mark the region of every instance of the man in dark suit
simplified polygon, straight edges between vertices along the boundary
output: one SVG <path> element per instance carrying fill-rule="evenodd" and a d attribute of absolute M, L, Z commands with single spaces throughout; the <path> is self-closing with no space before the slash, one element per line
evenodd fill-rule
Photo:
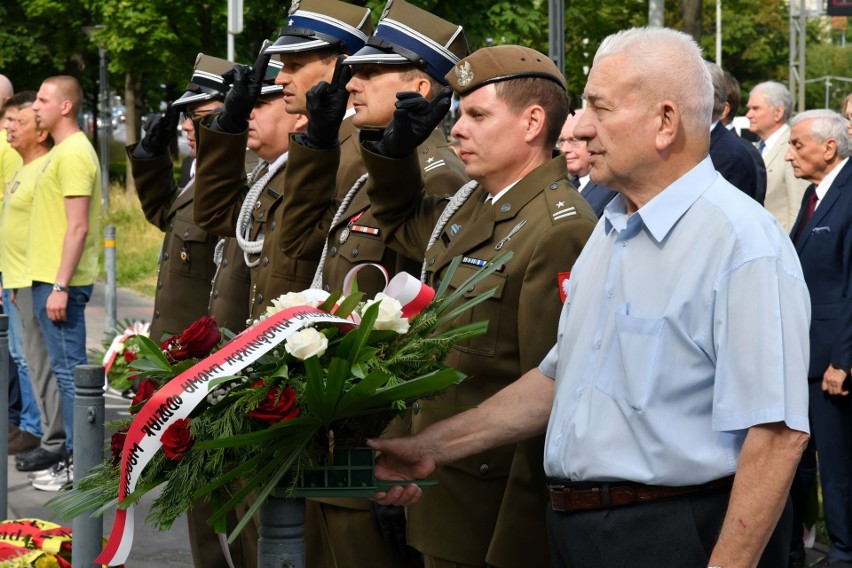
<path fill-rule="evenodd" d="M 852 149 L 844 118 L 831 110 L 814 110 L 799 114 L 791 122 L 790 142 L 784 159 L 791 162 L 795 176 L 811 182 L 804 195 L 799 213 L 791 232 L 802 266 L 812 303 L 809 376 L 810 420 L 819 460 L 819 473 L 822 489 L 826 527 L 833 543 L 822 566 L 852 566 L 852 405 L 849 393 L 849 372 L 852 367 L 852 164 L 849 159 Z"/>
<path fill-rule="evenodd" d="M 572 178 L 572 182 L 591 206 L 598 218 L 602 216 L 604 208 L 615 197 L 616 192 L 605 186 L 594 182 L 590 178 L 590 169 L 589 156 L 585 141 L 576 138 L 573 134 L 574 128 L 585 110 L 579 109 L 568 115 L 557 141 L 557 148 L 565 154 L 567 169 Z"/>
<path fill-rule="evenodd" d="M 763 205 L 766 189 L 765 167 L 762 160 L 753 158 L 746 146 L 750 146 L 727 129 L 720 119 L 725 110 L 727 86 L 723 70 L 714 63 L 706 62 L 714 86 L 714 98 L 709 153 L 716 170 L 733 185 Z M 752 149 L 758 158 L 759 154 L 753 147 Z M 762 175 L 758 170 L 763 170 Z"/>

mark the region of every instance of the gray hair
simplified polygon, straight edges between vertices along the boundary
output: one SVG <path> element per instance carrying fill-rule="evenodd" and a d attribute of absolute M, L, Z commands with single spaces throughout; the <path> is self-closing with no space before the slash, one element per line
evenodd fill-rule
<path fill-rule="evenodd" d="M 775 81 L 767 81 L 757 84 L 751 91 L 752 94 L 760 92 L 762 94 L 767 104 L 774 108 L 783 108 L 783 120 L 786 122 L 791 115 L 793 102 L 791 93 L 787 87 L 780 83 Z"/>
<path fill-rule="evenodd" d="M 712 114 L 711 120 L 716 120 L 723 114 L 727 96 L 727 83 L 725 74 L 721 67 L 714 62 L 705 61 L 705 64 L 710 74 L 714 94 Z"/>
<path fill-rule="evenodd" d="M 703 62 L 701 48 L 692 37 L 682 32 L 662 27 L 644 27 L 625 30 L 609 36 L 603 41 L 594 57 L 594 65 L 606 57 L 624 53 L 636 63 L 636 71 L 640 74 L 644 96 L 651 103 L 666 99 L 672 99 L 679 108 L 685 129 L 690 132 L 709 132 L 713 107 L 713 89 L 709 73 Z"/>
<path fill-rule="evenodd" d="M 837 112 L 827 109 L 814 109 L 797 114 L 791 121 L 790 126 L 794 126 L 806 120 L 812 120 L 809 130 L 810 135 L 819 143 L 823 143 L 829 140 L 835 140 L 837 147 L 837 154 L 842 158 L 852 156 L 852 142 L 847 129 L 847 120 Z"/>
<path fill-rule="evenodd" d="M 12 96 L 14 92 L 13 86 L 10 80 L 4 75 L 0 74 L 0 103 Z"/>

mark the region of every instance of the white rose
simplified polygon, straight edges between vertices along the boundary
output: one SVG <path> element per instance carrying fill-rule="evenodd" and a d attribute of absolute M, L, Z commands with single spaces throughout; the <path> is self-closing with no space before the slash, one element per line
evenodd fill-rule
<path fill-rule="evenodd" d="M 285 348 L 288 353 L 301 360 L 305 360 L 315 355 L 322 356 L 325 352 L 328 346 L 328 338 L 314 328 L 305 328 L 294 333 L 288 336 L 285 342 Z"/>
<path fill-rule="evenodd" d="M 115 352 L 118 354 L 123 354 L 123 353 L 125 349 L 125 344 L 126 343 L 120 342 L 116 344 L 115 348 Z"/>
<path fill-rule="evenodd" d="M 399 334 L 404 334 L 408 332 L 409 328 L 409 319 L 402 317 L 402 305 L 398 300 L 382 293 L 377 293 L 374 300 L 367 301 L 361 312 L 362 316 L 372 304 L 380 303 L 377 318 L 373 328 L 380 330 L 392 330 Z"/>
<path fill-rule="evenodd" d="M 265 315 L 270 316 L 289 308 L 300 306 L 308 306 L 314 308 L 318 307 L 328 296 L 329 294 L 321 290 L 307 290 L 303 292 L 290 292 L 282 295 L 270 301 L 272 305 L 267 307 Z"/>

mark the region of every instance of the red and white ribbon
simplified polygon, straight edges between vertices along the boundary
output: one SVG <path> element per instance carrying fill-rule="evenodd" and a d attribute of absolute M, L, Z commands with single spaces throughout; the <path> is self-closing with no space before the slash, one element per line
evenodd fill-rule
<path fill-rule="evenodd" d="M 402 306 L 402 314 L 404 318 L 412 318 L 425 308 L 434 298 L 435 292 L 432 288 L 406 272 L 397 273 L 389 282 L 388 272 L 382 265 L 374 263 L 363 263 L 352 268 L 344 277 L 343 288 L 343 294 L 347 296 L 351 293 L 354 281 L 358 272 L 368 267 L 375 268 L 383 274 L 386 286 L 383 293 L 398 300 Z"/>
<path fill-rule="evenodd" d="M 281 343 L 291 334 L 307 326 L 323 322 L 334 323 L 347 329 L 355 328 L 355 323 L 307 306 L 300 306 L 283 310 L 236 336 L 218 351 L 179 375 L 160 388 L 146 403 L 138 413 L 130 427 L 122 450 L 118 502 L 134 491 L 144 468 L 162 447 L 161 438 L 164 431 L 177 420 L 185 418 L 203 401 L 208 393 L 207 383 L 218 377 L 235 375 Z M 123 509 L 118 509 L 107 545 L 96 560 L 97 564 L 117 565 L 125 562 L 132 546 L 134 527 L 133 506 Z"/>
<path fill-rule="evenodd" d="M 102 365 L 105 369 L 105 373 L 108 373 L 115 360 L 118 355 L 119 346 L 125 343 L 131 336 L 140 335 L 149 336 L 150 323 L 134 322 L 130 326 L 126 327 L 122 333 L 115 336 L 105 353 L 102 361 Z"/>

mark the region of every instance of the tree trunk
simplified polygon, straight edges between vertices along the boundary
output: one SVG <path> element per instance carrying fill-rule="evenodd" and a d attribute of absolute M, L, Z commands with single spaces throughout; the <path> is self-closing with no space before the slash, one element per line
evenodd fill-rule
<path fill-rule="evenodd" d="M 683 31 L 692 36 L 700 45 L 702 33 L 702 22 L 703 0 L 679 0 L 682 13 L 683 27 Z"/>

